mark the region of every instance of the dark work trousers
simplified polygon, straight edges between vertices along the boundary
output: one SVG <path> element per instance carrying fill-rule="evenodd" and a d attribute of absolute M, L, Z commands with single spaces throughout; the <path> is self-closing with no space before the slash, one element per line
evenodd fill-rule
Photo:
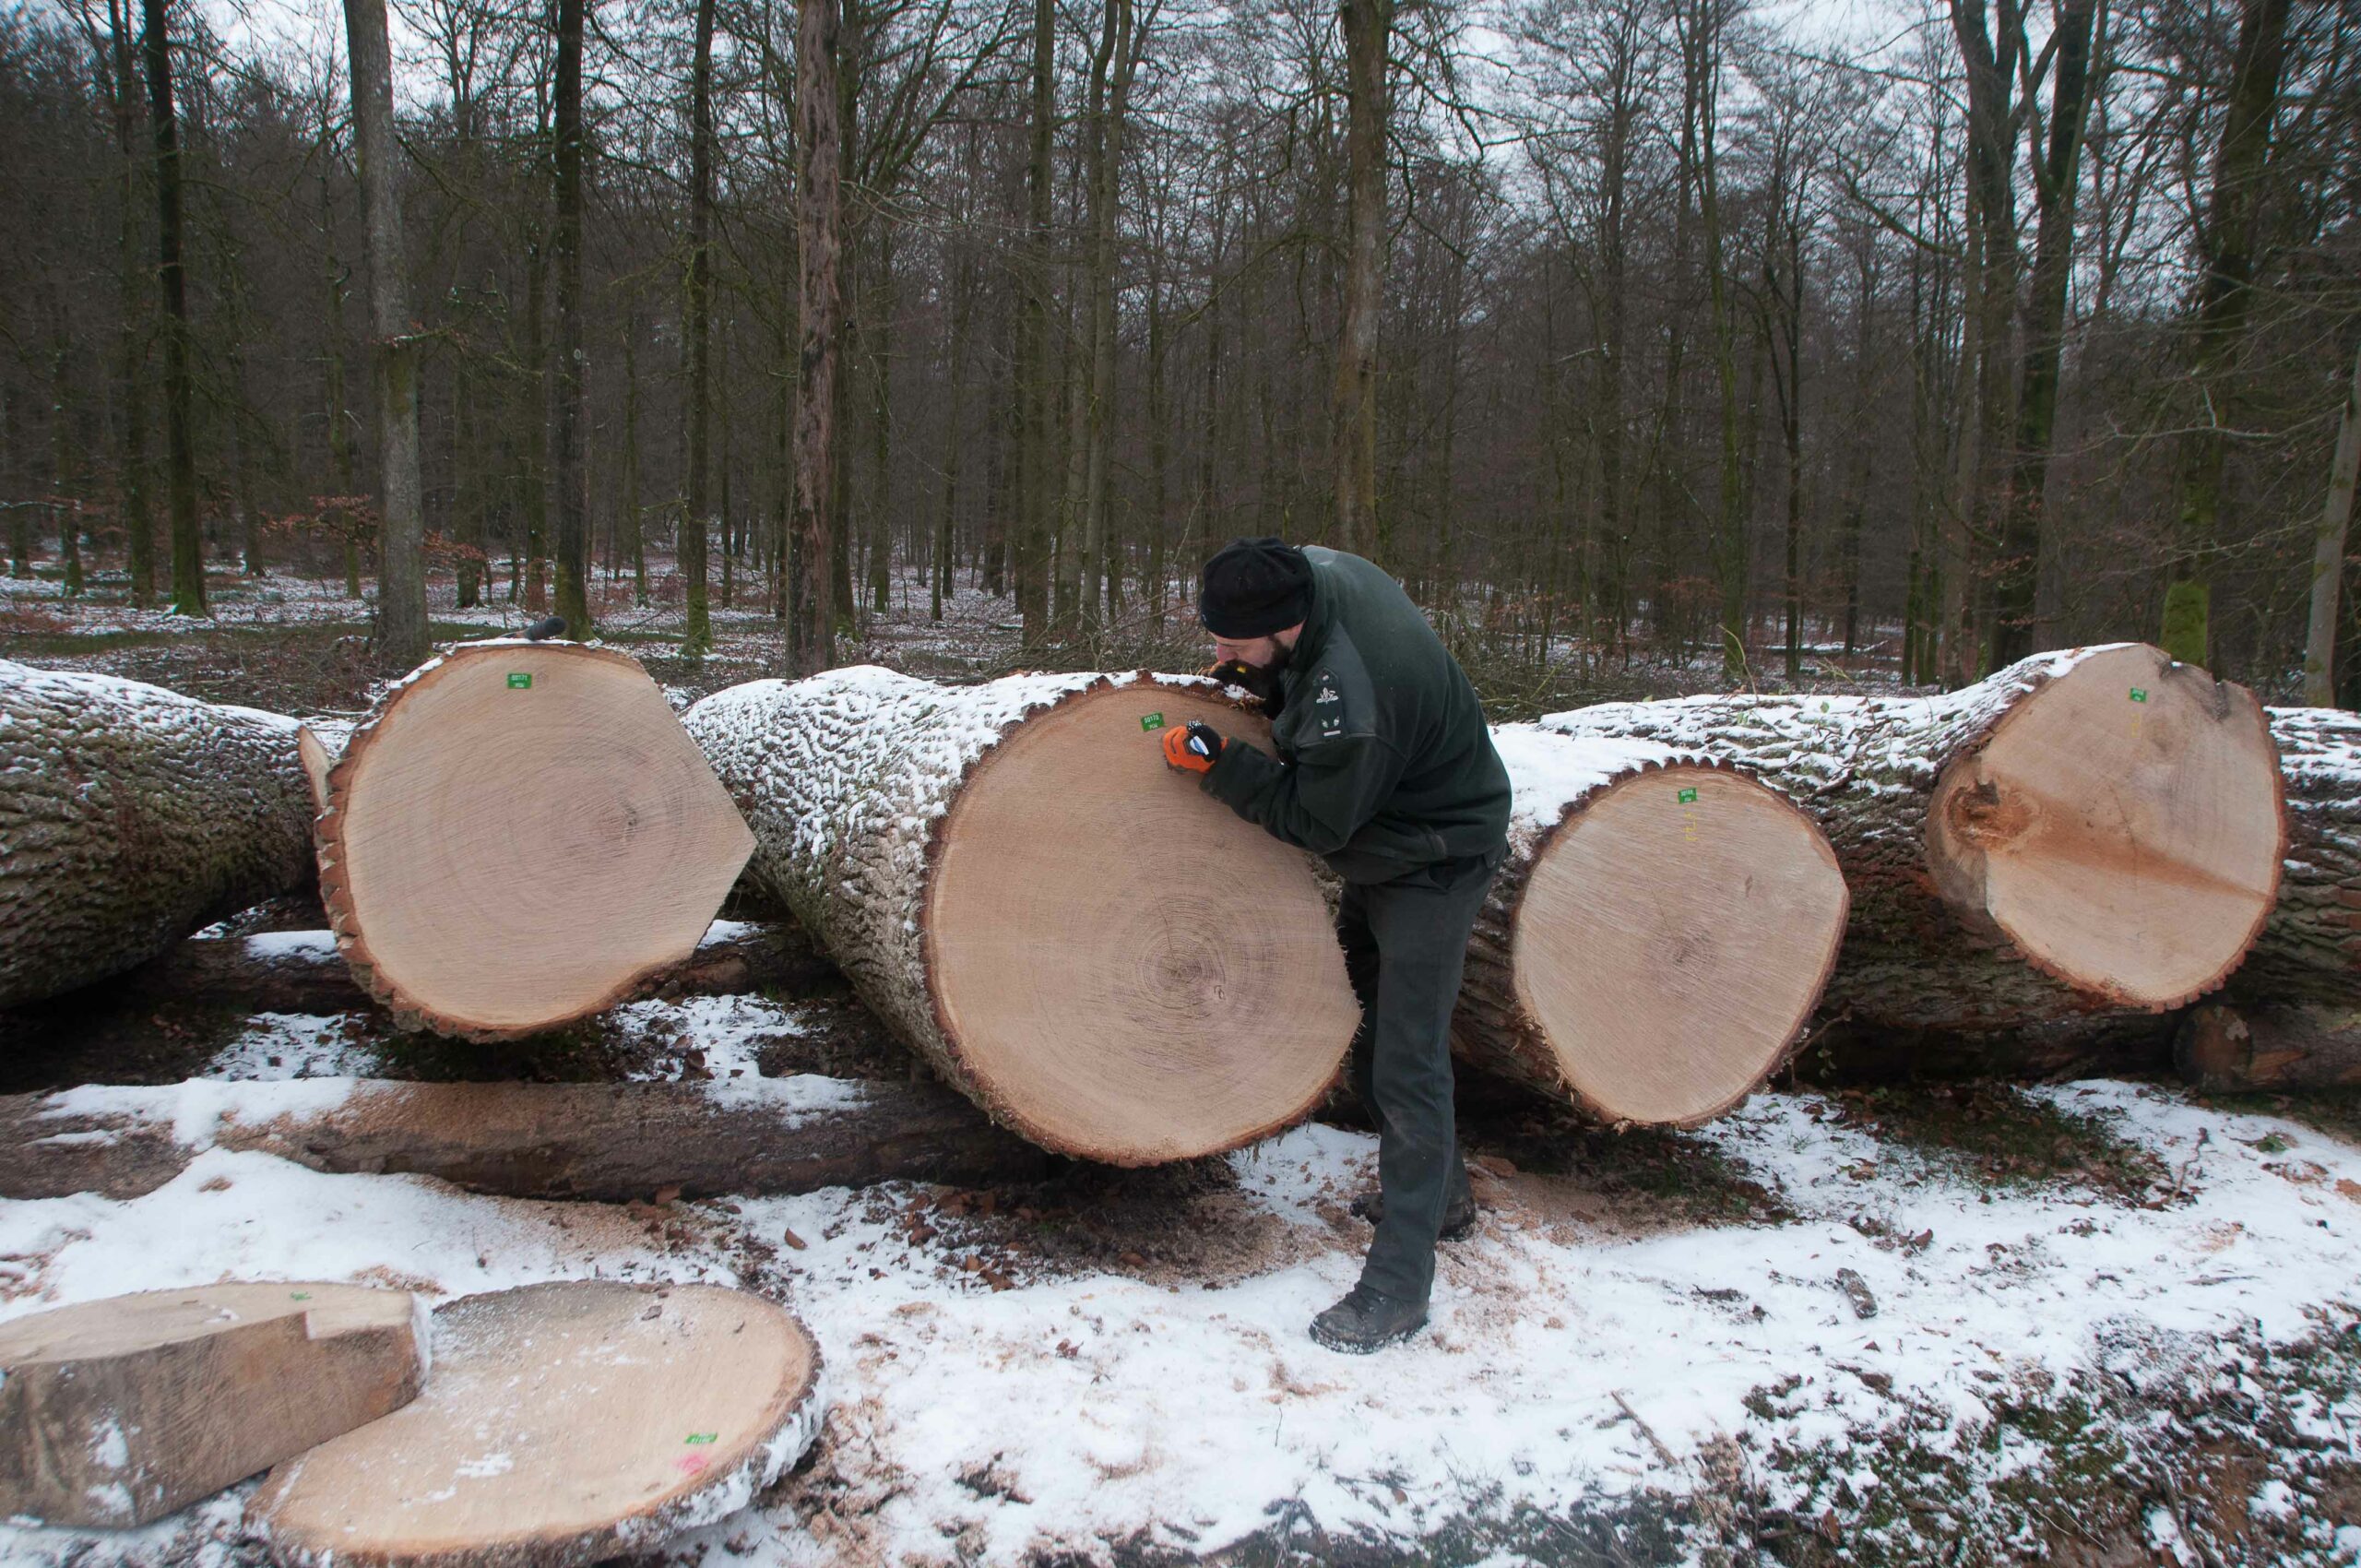
<path fill-rule="evenodd" d="M 1360 1283 L 1387 1296 L 1423 1303 L 1429 1299 L 1435 1265 L 1435 1244 L 1446 1206 L 1467 1193 L 1467 1177 L 1458 1151 L 1453 1117 L 1453 1075 L 1448 1037 L 1471 930 L 1493 877 L 1506 855 L 1502 852 L 1442 861 L 1384 883 L 1345 885 L 1336 923 L 1349 978 L 1363 1012 L 1349 1058 L 1349 1082 L 1378 1123 L 1380 1179 L 1384 1208 L 1365 1262 Z"/>

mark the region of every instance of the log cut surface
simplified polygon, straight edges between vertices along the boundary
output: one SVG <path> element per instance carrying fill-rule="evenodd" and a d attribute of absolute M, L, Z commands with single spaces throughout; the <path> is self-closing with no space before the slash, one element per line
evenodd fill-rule
<path fill-rule="evenodd" d="M 425 1371 L 424 1311 L 409 1292 L 325 1283 L 235 1283 L 137 1294 L 77 1304 L 0 1324 L 0 1515 L 29 1515 L 52 1523 L 120 1528 L 143 1524 L 405 1406 L 416 1396 Z"/>
<path fill-rule="evenodd" d="M 1560 1096 L 1608 1123 L 1693 1124 L 1726 1111 L 1762 1083 L 1797 1042 L 1834 965 L 1848 903 L 1843 878 L 1828 841 L 1804 813 L 1771 789 L 1732 769 L 1640 741 L 1578 741 L 1525 724 L 1493 731 L 1514 790 L 1510 858 L 1478 925 L 1455 1037 L 1463 1056 Z"/>
<path fill-rule="evenodd" d="M 433 1378 L 412 1405 L 279 1467 L 253 1498 L 248 1513 L 279 1562 L 562 1567 L 651 1550 L 676 1533 L 742 1509 L 811 1444 L 822 1416 L 819 1349 L 787 1312 L 749 1292 L 703 1286 L 637 1287 L 603 1280 L 538 1285 L 452 1301 L 433 1313 Z"/>
<path fill-rule="evenodd" d="M 0 1006 L 14 1006 L 60 993 L 144 962 L 201 925 L 309 881 L 312 808 L 297 752 L 297 722 L 255 710 L 208 704 L 132 681 L 101 675 L 47 671 L 0 659 Z"/>
<path fill-rule="evenodd" d="M 1358 1016 L 1310 860 L 1244 822 L 1162 762 L 1157 729 L 1204 719 L 1245 743 L 1267 744 L 1267 726 L 1208 682 L 1138 676 L 1035 675 L 950 689 L 870 667 L 793 683 L 757 682 L 707 697 L 684 720 L 755 827 L 755 873 L 822 940 L 875 1013 L 992 1117 L 1051 1150 L 1118 1164 L 1142 1165 L 1222 1152 L 1307 1115 L 1335 1075 Z"/>
<path fill-rule="evenodd" d="M 689 957 L 744 863 L 753 838 L 648 675 L 625 655 L 572 645 L 504 641 L 465 645 L 410 675 L 356 732 L 328 774 L 329 802 L 318 830 L 322 897 L 355 978 L 406 1025 L 481 1039 L 513 1038 L 596 1013 L 630 996 L 646 979 Z"/>

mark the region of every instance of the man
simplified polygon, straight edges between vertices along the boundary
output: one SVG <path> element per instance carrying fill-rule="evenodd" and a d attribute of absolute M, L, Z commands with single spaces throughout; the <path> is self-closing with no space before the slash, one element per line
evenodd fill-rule
<path fill-rule="evenodd" d="M 1249 821 L 1322 856 L 1345 883 L 1337 928 L 1362 1016 L 1349 1058 L 1352 1085 L 1379 1124 L 1381 1192 L 1354 1205 L 1376 1228 L 1358 1285 L 1311 1324 L 1312 1337 L 1333 1349 L 1365 1353 L 1407 1337 L 1426 1322 L 1437 1237 L 1463 1233 L 1474 1221 L 1473 1201 L 1455 1137 L 1448 1031 L 1473 922 L 1505 853 L 1511 788 L 1468 680 L 1398 584 L 1370 561 L 1320 547 L 1299 549 L 1271 539 L 1237 540 L 1212 557 L 1202 576 L 1201 618 L 1215 640 L 1217 675 L 1256 693 L 1273 717 L 1277 759 L 1198 723 L 1166 732 L 1165 757 Z"/>

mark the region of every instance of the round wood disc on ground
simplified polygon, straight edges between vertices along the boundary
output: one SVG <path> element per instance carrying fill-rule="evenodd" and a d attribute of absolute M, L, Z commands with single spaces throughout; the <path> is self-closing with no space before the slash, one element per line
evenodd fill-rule
<path fill-rule="evenodd" d="M 463 646 L 412 674 L 358 731 L 328 774 L 329 801 L 318 832 L 323 900 L 357 980 L 407 1024 L 484 1040 L 524 1035 L 605 1009 L 692 953 L 752 850 L 752 836 L 648 675 L 625 655 L 573 645 L 507 641 Z"/>
<path fill-rule="evenodd" d="M 2277 897 L 2285 832 L 2278 757 L 2262 713 L 2250 694 L 2135 645 L 2094 651 L 2011 707 L 1980 746 L 1954 759 L 1937 784 L 1928 820 L 1928 857 L 1939 886 L 1954 906 L 1981 909 L 2033 965 L 2112 1003 L 2148 1009 L 2173 1008 L 2218 987 L 2252 945 Z"/>
<path fill-rule="evenodd" d="M 251 1502 L 248 1513 L 280 1563 L 558 1568 L 654 1550 L 677 1531 L 718 1519 L 743 1506 L 811 1444 L 822 1415 L 819 1353 L 808 1334 L 785 1310 L 747 1292 L 706 1286 L 639 1287 L 600 1280 L 537 1285 L 450 1302 L 434 1313 L 433 1378 L 412 1405 L 274 1469 Z"/>
<path fill-rule="evenodd" d="M 125 1527 L 145 1523 L 405 1406 L 421 1387 L 426 1342 L 421 1311 L 410 1293 L 337 1283 L 226 1283 L 148 1292 L 76 1304 L 0 1324 L 0 1515 L 29 1515 L 52 1524 Z"/>
<path fill-rule="evenodd" d="M 1580 741 L 1523 724 L 1494 731 L 1514 790 L 1511 858 L 1479 921 L 1454 1034 L 1463 1056 L 1565 1099 L 1607 1122 L 1692 1125 L 1729 1109 L 1762 1082 L 1797 1040 L 1834 965 L 1849 900 L 1833 849 L 1808 815 L 1774 790 L 1731 769 L 1634 741 Z"/>
<path fill-rule="evenodd" d="M 1203 719 L 1244 743 L 1267 744 L 1267 725 L 1207 683 L 1121 676 L 1021 676 L 968 688 L 943 688 L 881 670 L 854 668 L 795 683 L 758 682 L 708 697 L 685 720 L 746 811 L 760 842 L 754 869 L 822 939 L 872 1006 L 961 1089 L 1004 1123 L 1050 1149 L 1113 1163 L 1145 1165 L 1231 1149 L 1304 1116 L 1335 1075 L 1358 1019 L 1340 950 L 1308 858 L 1240 819 L 1162 760 L 1158 731 Z"/>

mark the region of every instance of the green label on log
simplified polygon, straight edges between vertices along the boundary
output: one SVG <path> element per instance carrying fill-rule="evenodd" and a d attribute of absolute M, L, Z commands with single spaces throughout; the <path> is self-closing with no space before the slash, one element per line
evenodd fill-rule
<path fill-rule="evenodd" d="M 528 672 L 510 672 L 506 678 L 507 688 L 514 690 L 528 689 L 532 683 L 532 675 Z"/>
<path fill-rule="evenodd" d="M 695 1445 L 711 1444 L 717 1442 L 718 1433 L 711 1432 L 690 1433 L 685 1440 L 686 1444 Z"/>
<path fill-rule="evenodd" d="M 1164 716 L 1160 711 L 1141 717 L 1140 724 L 1143 731 L 1152 731 L 1163 728 L 1165 723 Z"/>
<path fill-rule="evenodd" d="M 1692 804 L 1696 802 L 1698 796 L 1697 789 L 1693 788 L 1682 788 L 1678 790 L 1678 802 L 1683 804 Z"/>
<path fill-rule="evenodd" d="M 2144 688 L 2131 687 L 2130 691 L 2130 697 L 2132 702 L 2144 704 L 2148 699 L 2148 693 Z"/>

